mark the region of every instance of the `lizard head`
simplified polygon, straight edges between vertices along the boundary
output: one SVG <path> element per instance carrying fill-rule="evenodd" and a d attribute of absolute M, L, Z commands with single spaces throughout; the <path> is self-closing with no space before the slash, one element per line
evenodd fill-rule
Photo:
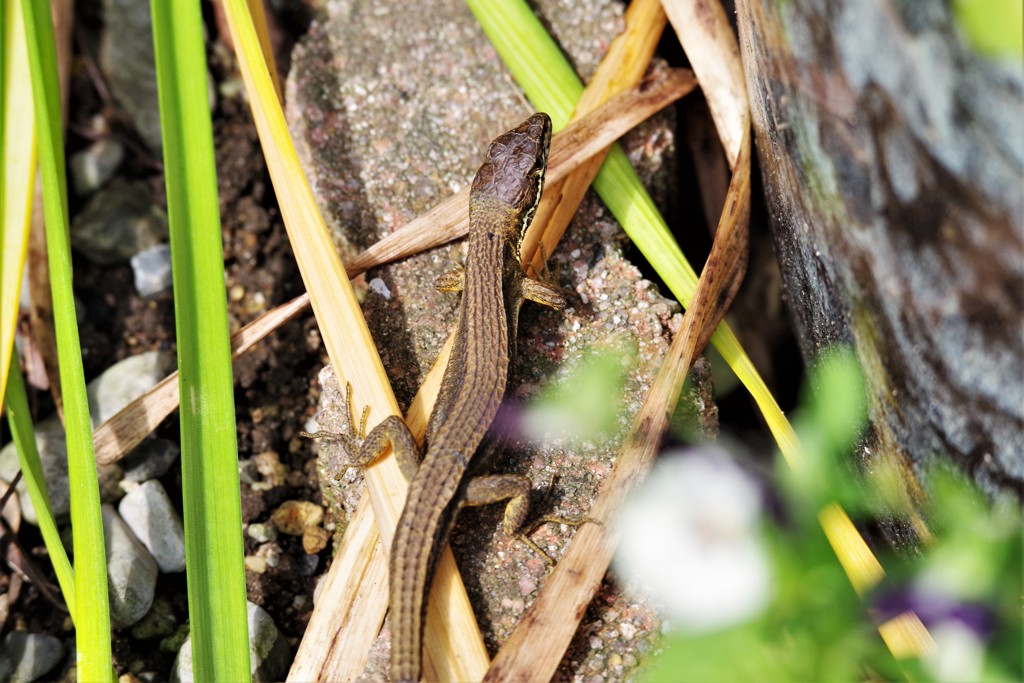
<path fill-rule="evenodd" d="M 537 112 L 517 127 L 497 137 L 488 148 L 486 159 L 474 179 L 471 191 L 471 202 L 477 199 L 496 201 L 507 207 L 516 219 L 514 223 L 514 239 L 520 242 L 532 219 L 540 199 L 546 166 L 552 126 L 549 115 Z"/>

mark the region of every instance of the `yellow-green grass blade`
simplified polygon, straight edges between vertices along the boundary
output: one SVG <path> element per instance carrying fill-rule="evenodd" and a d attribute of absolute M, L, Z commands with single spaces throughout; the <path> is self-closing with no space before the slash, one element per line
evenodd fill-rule
<path fill-rule="evenodd" d="M 0 131 L 0 219 L 0 327 L 0 404 L 3 400 L 7 375 L 12 355 L 21 281 L 27 247 L 36 164 L 36 141 L 30 77 L 24 30 L 21 0 L 4 0 L 0 16 Z"/>
<path fill-rule="evenodd" d="M 70 562 L 59 536 L 59 532 L 50 507 L 49 498 L 35 439 L 23 377 L 17 362 L 12 364 L 7 380 L 6 404 L 7 418 L 14 444 L 17 451 L 24 481 L 37 516 L 39 527 L 72 621 L 76 622 L 76 606 L 74 576 Z"/>
<path fill-rule="evenodd" d="M 566 124 L 584 87 L 570 65 L 528 5 L 521 0 L 466 0 L 468 5 L 506 65 L 533 104 L 550 115 L 556 130 Z M 621 147 L 614 144 L 592 185 L 632 240 L 683 306 L 688 306 L 697 282 L 696 273 L 682 253 L 663 219 L 633 169 Z M 730 328 L 723 321 L 710 340 L 758 404 L 781 451 L 792 465 L 798 458 L 798 443 L 792 428 Z"/>
<path fill-rule="evenodd" d="M 67 439 L 68 467 L 75 566 L 77 679 L 85 681 L 112 680 L 111 638 L 103 528 L 90 422 L 73 294 L 60 97 L 53 32 L 49 4 L 46 0 L 22 0 L 39 144 L 39 165 L 43 182 L 46 235 L 61 386 L 64 399 L 64 420 Z"/>
<path fill-rule="evenodd" d="M 160 107 L 172 259 L 181 404 L 182 478 L 189 607 L 193 657 L 193 675 L 196 681 L 236 681 L 250 679 L 243 547 L 231 363 L 213 140 L 207 89 L 204 37 L 200 6 L 197 0 L 155 0 L 151 3 Z"/>
<path fill-rule="evenodd" d="M 246 4 L 267 68 L 275 92 L 279 101 L 283 102 L 283 92 L 280 81 L 272 44 L 266 19 L 263 0 L 247 0 Z"/>

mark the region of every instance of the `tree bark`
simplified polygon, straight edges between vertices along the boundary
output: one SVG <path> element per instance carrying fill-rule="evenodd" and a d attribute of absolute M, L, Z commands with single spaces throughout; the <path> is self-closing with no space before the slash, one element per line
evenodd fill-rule
<path fill-rule="evenodd" d="M 889 0 L 739 0 L 737 10 L 748 93 L 776 249 L 803 353 L 809 362 L 826 347 L 838 342 L 852 343 L 865 369 L 876 450 L 899 456 L 917 472 L 937 457 L 950 458 L 987 490 L 1024 491 L 1024 328 L 1021 314 L 1024 297 L 1024 68 L 1019 55 L 1003 63 L 976 54 L 958 31 L 948 3 Z"/>

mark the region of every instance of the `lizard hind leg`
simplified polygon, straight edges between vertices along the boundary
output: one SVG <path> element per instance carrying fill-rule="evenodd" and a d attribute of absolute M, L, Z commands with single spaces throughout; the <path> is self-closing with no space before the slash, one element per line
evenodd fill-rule
<path fill-rule="evenodd" d="M 528 300 L 559 310 L 566 306 L 566 301 L 564 296 L 559 288 L 536 279 L 524 278 L 522 284 L 522 298 Z"/>
<path fill-rule="evenodd" d="M 505 534 L 518 539 L 529 546 L 549 564 L 553 564 L 553 559 L 521 530 L 529 514 L 529 496 L 532 489 L 532 481 L 523 475 L 505 474 L 497 475 L 481 475 L 470 480 L 467 486 L 463 505 L 470 506 L 486 505 L 507 500 L 503 520 L 503 529 Z"/>
<path fill-rule="evenodd" d="M 543 242 L 538 245 L 542 255 L 542 270 L 538 271 L 533 262 L 525 263 L 526 276 L 522 283 L 522 298 L 558 310 L 565 308 L 566 300 L 562 290 L 555 284 L 547 266 L 547 256 Z"/>
<path fill-rule="evenodd" d="M 527 538 L 541 527 L 547 524 L 558 524 L 576 528 L 586 523 L 591 523 L 604 526 L 600 520 L 593 517 L 586 516 L 582 517 L 565 517 L 557 515 L 549 515 L 536 519 L 522 531 L 522 535 L 525 541 L 535 549 L 539 547 Z M 549 480 L 545 496 L 546 499 L 550 497 L 555 483 L 555 476 Z M 554 564 L 547 552 L 541 554 L 548 559 L 549 564 Z"/>
<path fill-rule="evenodd" d="M 532 489 L 532 481 L 523 475 L 505 474 L 476 476 L 468 482 L 463 504 L 467 506 L 482 506 L 507 500 L 503 522 L 503 527 L 506 534 L 515 536 L 525 521 L 529 512 L 529 496 Z"/>
<path fill-rule="evenodd" d="M 505 474 L 477 476 L 468 482 L 463 505 L 470 506 L 485 505 L 507 500 L 503 521 L 503 530 L 507 535 L 517 538 L 530 547 L 550 565 L 554 565 L 554 559 L 531 539 L 530 535 L 544 524 L 553 523 L 576 527 L 589 522 L 600 524 L 600 521 L 590 517 L 576 519 L 556 516 L 546 516 L 536 520 L 528 526 L 524 526 L 529 514 L 529 496 L 532 489 L 532 481 L 523 475 Z"/>

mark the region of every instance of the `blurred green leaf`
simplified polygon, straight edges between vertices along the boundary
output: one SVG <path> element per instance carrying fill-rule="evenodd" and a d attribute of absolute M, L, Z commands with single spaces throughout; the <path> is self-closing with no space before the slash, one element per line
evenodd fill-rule
<path fill-rule="evenodd" d="M 867 407 L 863 374 L 859 363 L 853 351 L 847 347 L 836 347 L 825 352 L 816 359 L 809 384 L 814 389 L 805 399 L 804 405 L 809 414 L 808 418 L 826 440 L 823 446 L 834 452 L 846 451 L 864 428 Z"/>
<path fill-rule="evenodd" d="M 545 387 L 527 409 L 526 429 L 533 436 L 540 439 L 544 434 L 559 433 L 575 439 L 591 439 L 617 432 L 619 405 L 615 398 L 621 396 L 629 369 L 636 363 L 635 342 L 630 338 L 617 348 L 599 347 L 587 351 L 582 359 L 563 380 Z"/>
<path fill-rule="evenodd" d="M 832 501 L 836 501 L 854 515 L 867 509 L 869 500 L 852 464 L 850 455 L 867 422 L 867 404 L 862 370 L 853 351 L 845 347 L 835 347 L 819 355 L 809 373 L 801 404 L 792 420 L 805 455 L 800 467 L 785 470 L 782 463 L 778 464 L 777 470 L 790 502 L 805 517 L 816 516 L 821 508 Z"/>
<path fill-rule="evenodd" d="M 993 57 L 1021 57 L 1024 53 L 1024 4 L 1019 0 L 953 0 L 953 11 L 957 21 L 973 48 L 983 54 Z"/>

